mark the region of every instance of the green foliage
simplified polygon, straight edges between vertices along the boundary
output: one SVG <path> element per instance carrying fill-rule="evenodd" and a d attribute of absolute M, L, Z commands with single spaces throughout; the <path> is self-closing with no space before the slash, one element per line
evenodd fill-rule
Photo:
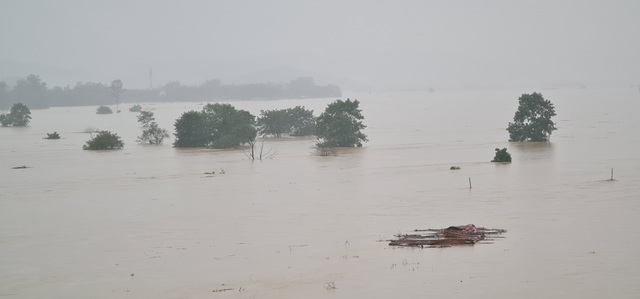
<path fill-rule="evenodd" d="M 113 113 L 112 109 L 106 106 L 101 106 L 97 108 L 97 114 L 111 114 Z"/>
<path fill-rule="evenodd" d="M 142 135 L 138 137 L 138 142 L 158 145 L 163 143 L 164 138 L 168 138 L 170 136 L 167 130 L 159 128 L 158 124 L 155 122 L 151 122 L 148 127 L 148 128 L 143 131 Z"/>
<path fill-rule="evenodd" d="M 177 119 L 174 125 L 175 129 L 175 136 L 174 147 L 205 147 L 209 145 L 210 141 L 207 125 L 207 117 L 203 112 L 193 111 L 183 112 L 180 118 Z"/>
<path fill-rule="evenodd" d="M 313 111 L 304 109 L 304 107 L 296 106 L 295 108 L 291 108 L 280 110 L 261 110 L 261 116 L 258 118 L 257 123 L 261 135 L 272 135 L 276 137 L 281 137 L 282 134 L 289 134 L 293 136 L 301 136 L 312 135 L 315 131 L 315 119 L 313 115 Z"/>
<path fill-rule="evenodd" d="M 291 126 L 288 115 L 286 110 L 261 110 L 261 116 L 257 120 L 257 124 L 261 135 L 272 135 L 276 137 L 280 137 L 284 133 L 289 133 Z"/>
<path fill-rule="evenodd" d="M 490 162 L 511 162 L 511 155 L 508 153 L 506 148 L 501 149 L 497 148 L 495 150 L 495 156 L 493 160 Z"/>
<path fill-rule="evenodd" d="M 12 125 L 13 124 L 13 120 L 11 115 L 9 114 L 0 114 L 0 123 L 3 127 L 7 127 Z"/>
<path fill-rule="evenodd" d="M 557 129 L 551 118 L 556 115 L 554 106 L 549 100 L 545 100 L 541 94 L 535 92 L 532 94 L 523 94 L 519 99 L 519 106 L 513 118 L 514 122 L 509 124 L 507 129 L 510 135 L 510 141 L 524 142 L 525 141 L 547 141 L 552 132 Z"/>
<path fill-rule="evenodd" d="M 52 132 L 54 133 L 47 133 L 47 137 L 43 139 L 59 139 L 61 138 L 59 134 L 56 132 Z"/>
<path fill-rule="evenodd" d="M 305 108 L 300 106 L 295 106 L 297 107 L 286 109 L 289 116 L 289 120 L 291 124 L 290 134 L 294 136 L 306 136 L 315 134 L 316 126 L 316 119 L 313 115 L 313 110 L 306 110 Z"/>
<path fill-rule="evenodd" d="M 212 135 L 211 146 L 215 148 L 231 148 L 255 140 L 257 133 L 255 127 L 255 117 L 248 112 L 243 110 L 236 110 L 231 104 L 207 104 L 202 110 L 207 116 L 208 121 L 212 130 Z"/>
<path fill-rule="evenodd" d="M 137 104 L 129 108 L 129 111 L 132 112 L 141 112 L 142 110 L 142 106 Z"/>
<path fill-rule="evenodd" d="M 124 144 L 120 137 L 116 134 L 109 131 L 99 131 L 96 136 L 86 142 L 86 144 L 82 146 L 84 150 L 104 150 L 121 149 L 124 145 Z"/>
<path fill-rule="evenodd" d="M 25 105 L 21 103 L 17 103 L 12 106 L 9 114 L 4 114 L 0 115 L 0 124 L 5 127 L 10 126 L 19 127 L 28 125 L 31 119 L 31 113 L 29 108 Z"/>
<path fill-rule="evenodd" d="M 140 113 L 137 117 L 139 123 L 144 127 L 149 127 L 150 124 L 155 121 L 154 113 L 150 111 L 140 111 Z"/>
<path fill-rule="evenodd" d="M 183 113 L 181 117 L 175 121 L 175 134 L 176 139 L 174 143 L 175 147 L 203 147 L 210 146 L 216 148 L 231 148 L 254 140 L 257 134 L 255 127 L 255 117 L 248 112 L 243 110 L 237 110 L 232 105 L 216 103 L 217 104 L 206 104 L 201 112 L 191 111 Z"/>
<path fill-rule="evenodd" d="M 366 135 L 360 131 L 367 127 L 362 123 L 363 117 L 359 108 L 359 101 L 347 99 L 346 101 L 338 100 L 328 105 L 323 113 L 317 119 L 316 135 L 319 141 L 317 144 L 318 147 L 361 147 L 363 142 L 368 141 Z"/>

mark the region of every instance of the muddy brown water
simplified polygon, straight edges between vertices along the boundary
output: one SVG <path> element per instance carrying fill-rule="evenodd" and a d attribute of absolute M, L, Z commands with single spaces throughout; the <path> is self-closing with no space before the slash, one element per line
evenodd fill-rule
<path fill-rule="evenodd" d="M 339 150 L 336 156 L 315 156 L 311 138 L 266 139 L 264 147 L 276 153 L 271 159 L 249 162 L 243 150 L 175 149 L 171 145 L 147 146 L 134 143 L 141 131 L 128 104 L 120 105 L 121 113 L 96 116 L 94 107 L 63 107 L 32 111 L 33 121 L 28 128 L 0 128 L 0 298 L 400 298 L 636 298 L 640 292 L 640 260 L 636 233 L 640 202 L 640 116 L 640 92 L 632 89 L 541 90 L 556 105 L 558 129 L 549 143 L 509 143 L 505 128 L 515 112 L 519 95 L 531 90 L 404 92 L 348 94 L 360 100 L 370 141 L 363 148 Z M 430 249 L 389 247 L 384 241 L 409 230 L 467 224 L 508 229 L 503 239 L 473 246 Z M 80 149 L 89 136 L 81 131 L 91 127 L 116 132 L 126 141 L 124 150 L 98 152 Z M 333 98 L 230 103 L 257 115 L 261 109 L 279 109 L 303 105 L 318 115 Z M 160 126 L 173 132 L 173 123 L 182 112 L 203 107 L 201 103 L 149 103 L 142 106 L 153 111 Z M 490 163 L 495 149 L 506 147 L 513 157 L 512 164 Z M 61 140 L 41 139 L 54 130 L 61 134 Z M 608 181 L 613 167 L 615 180 Z"/>

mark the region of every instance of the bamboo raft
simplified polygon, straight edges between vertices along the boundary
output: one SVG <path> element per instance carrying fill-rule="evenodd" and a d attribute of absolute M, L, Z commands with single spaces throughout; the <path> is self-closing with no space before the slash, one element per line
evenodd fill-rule
<path fill-rule="evenodd" d="M 461 245 L 473 245 L 481 241 L 486 241 L 502 237 L 498 235 L 507 232 L 503 229 L 489 229 L 482 227 L 477 227 L 472 224 L 468 225 L 452 226 L 441 229 L 417 229 L 409 234 L 398 234 L 394 240 L 390 240 L 389 246 L 429 247 L 447 247 Z"/>

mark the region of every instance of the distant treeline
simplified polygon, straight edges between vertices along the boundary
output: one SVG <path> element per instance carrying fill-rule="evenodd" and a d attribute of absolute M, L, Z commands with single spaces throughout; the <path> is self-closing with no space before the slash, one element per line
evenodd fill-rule
<path fill-rule="evenodd" d="M 272 83 L 227 85 L 221 84 L 220 80 L 209 80 L 197 86 L 182 85 L 176 81 L 154 89 L 126 89 L 126 82 L 118 89 L 114 89 L 115 80 L 110 85 L 101 83 L 85 82 L 79 82 L 73 87 L 68 86 L 48 88 L 46 83 L 42 81 L 38 75 L 29 75 L 26 79 L 18 80 L 15 86 L 11 87 L 4 82 L 0 82 L 0 109 L 8 109 L 13 103 L 22 103 L 33 109 L 61 106 L 75 106 L 112 105 L 120 103 L 198 101 L 237 100 L 284 99 L 301 98 L 340 97 L 342 92 L 339 87 L 334 85 L 318 86 L 311 77 L 302 77 L 295 79 L 288 83 L 280 84 Z"/>

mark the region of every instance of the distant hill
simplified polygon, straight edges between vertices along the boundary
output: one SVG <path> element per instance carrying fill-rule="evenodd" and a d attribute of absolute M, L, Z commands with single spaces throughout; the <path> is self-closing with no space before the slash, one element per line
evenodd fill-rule
<path fill-rule="evenodd" d="M 231 79 L 229 83 L 238 84 L 269 83 L 284 84 L 290 82 L 292 78 L 307 77 L 312 77 L 318 85 L 337 85 L 343 90 L 358 91 L 367 90 L 371 90 L 371 87 L 351 80 L 323 73 L 300 69 L 292 67 L 278 67 L 251 72 Z"/>

